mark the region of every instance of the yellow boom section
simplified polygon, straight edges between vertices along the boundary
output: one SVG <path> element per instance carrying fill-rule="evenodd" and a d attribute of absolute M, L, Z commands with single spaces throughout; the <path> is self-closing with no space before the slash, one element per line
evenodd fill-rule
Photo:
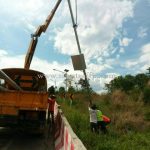
<path fill-rule="evenodd" d="M 32 38 L 27 52 L 25 60 L 24 67 L 25 69 L 29 69 L 30 67 L 30 66 L 35 50 L 38 40 L 38 37 L 40 37 L 41 33 L 46 31 L 51 21 L 52 20 L 55 13 L 58 7 L 62 0 L 58 0 L 55 6 L 52 10 L 51 12 L 46 19 L 44 23 L 45 24 L 43 24 L 39 26 L 34 34 L 32 34 Z"/>

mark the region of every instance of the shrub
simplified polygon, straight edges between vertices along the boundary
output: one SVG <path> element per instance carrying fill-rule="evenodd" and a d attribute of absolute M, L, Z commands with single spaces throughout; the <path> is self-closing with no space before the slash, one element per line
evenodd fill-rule
<path fill-rule="evenodd" d="M 143 95 L 143 99 L 145 104 L 150 103 L 150 87 L 146 87 L 145 89 L 144 87 Z"/>

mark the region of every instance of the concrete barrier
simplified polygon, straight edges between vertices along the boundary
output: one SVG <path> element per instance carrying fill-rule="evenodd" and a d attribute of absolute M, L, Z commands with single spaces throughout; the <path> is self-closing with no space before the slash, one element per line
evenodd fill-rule
<path fill-rule="evenodd" d="M 56 108 L 55 115 L 55 150 L 86 150 L 86 149 L 82 142 L 81 141 L 73 131 L 66 118 L 63 114 L 61 110 Z"/>

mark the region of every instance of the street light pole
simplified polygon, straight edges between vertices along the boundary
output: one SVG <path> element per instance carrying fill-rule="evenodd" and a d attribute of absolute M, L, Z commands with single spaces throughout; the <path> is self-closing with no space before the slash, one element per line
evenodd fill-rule
<path fill-rule="evenodd" d="M 67 75 L 67 73 L 69 70 L 66 69 L 64 70 L 66 73 L 65 72 L 66 78 L 66 93 L 68 91 L 67 80 L 68 80 Z"/>
<path fill-rule="evenodd" d="M 68 88 L 67 83 L 68 79 L 67 76 L 67 72 L 70 72 L 68 71 L 70 70 L 66 69 L 63 71 L 56 69 L 52 69 L 55 71 L 57 71 L 63 73 L 65 78 L 66 78 L 66 83 L 65 81 L 66 87 L 66 93 Z M 64 71 L 65 71 L 65 72 L 64 73 Z"/>
<path fill-rule="evenodd" d="M 63 73 L 65 72 L 55 69 L 52 70 L 57 71 Z"/>
<path fill-rule="evenodd" d="M 71 16 L 73 27 L 74 31 L 77 44 L 78 48 L 79 54 L 82 54 L 79 41 L 77 30 L 77 24 L 75 22 L 73 14 L 71 5 L 70 0 L 68 0 L 68 4 Z M 91 95 L 90 97 L 90 92 L 89 83 L 87 78 L 86 71 L 87 70 L 83 69 L 83 73 L 85 77 L 86 84 L 87 88 L 90 98 L 89 97 L 90 104 L 92 104 Z"/>

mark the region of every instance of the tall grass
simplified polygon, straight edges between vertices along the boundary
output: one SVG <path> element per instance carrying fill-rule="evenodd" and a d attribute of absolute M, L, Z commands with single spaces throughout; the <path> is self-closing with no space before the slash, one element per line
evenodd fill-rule
<path fill-rule="evenodd" d="M 77 135 L 82 141 L 88 150 L 145 150 L 149 150 L 150 146 L 150 124 L 149 115 L 150 113 L 149 106 L 143 104 L 142 100 L 138 99 L 134 100 L 134 98 L 120 91 L 116 91 L 111 95 L 106 94 L 100 95 L 94 94 L 93 96 L 92 94 L 93 102 L 97 104 L 104 114 L 110 117 L 112 122 L 108 127 L 109 133 L 105 135 L 101 133 L 102 134 L 91 133 L 89 125 L 88 99 L 87 95 L 81 94 L 74 95 L 74 99 L 72 105 L 70 105 L 70 99 L 63 100 L 65 101 L 59 100 L 60 104 L 64 113 L 72 127 L 74 131 Z"/>

